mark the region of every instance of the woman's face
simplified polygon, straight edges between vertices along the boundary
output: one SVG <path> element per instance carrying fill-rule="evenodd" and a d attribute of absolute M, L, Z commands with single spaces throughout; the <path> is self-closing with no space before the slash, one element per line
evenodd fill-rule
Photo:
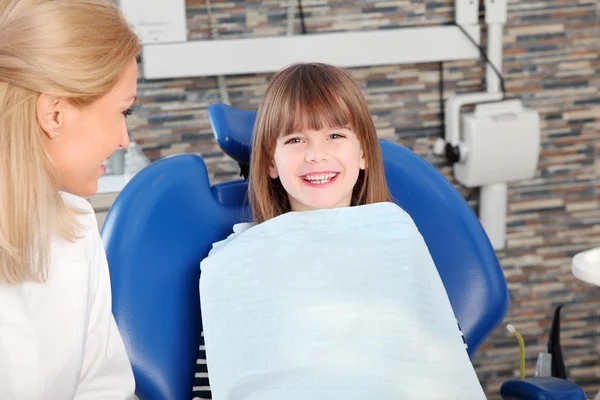
<path fill-rule="evenodd" d="M 129 143 L 125 117 L 130 113 L 130 108 L 136 99 L 137 81 L 137 66 L 134 58 L 116 85 L 105 95 L 88 106 L 76 107 L 64 99 L 58 99 L 51 105 L 52 98 L 42 95 L 38 101 L 38 120 L 46 118 L 44 123 L 40 123 L 45 134 L 44 145 L 59 174 L 60 180 L 60 190 L 82 197 L 90 197 L 96 193 L 99 179 L 104 173 L 104 162 L 119 148 L 126 148 Z"/>

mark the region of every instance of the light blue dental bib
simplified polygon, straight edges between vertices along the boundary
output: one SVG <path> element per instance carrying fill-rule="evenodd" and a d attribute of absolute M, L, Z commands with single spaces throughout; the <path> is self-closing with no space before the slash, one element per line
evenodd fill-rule
<path fill-rule="evenodd" d="M 214 399 L 284 400 L 327 399 L 477 400 L 485 397 L 469 358 L 445 289 L 425 243 L 409 215 L 392 202 L 355 207 L 288 213 L 245 230 L 216 245 L 201 265 L 200 296 L 210 384 Z"/>

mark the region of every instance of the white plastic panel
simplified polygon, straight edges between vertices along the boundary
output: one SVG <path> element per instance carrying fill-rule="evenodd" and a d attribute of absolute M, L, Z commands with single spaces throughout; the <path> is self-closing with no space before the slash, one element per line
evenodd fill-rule
<path fill-rule="evenodd" d="M 505 24 L 507 20 L 507 4 L 506 0 L 485 0 L 485 20 L 487 24 Z"/>
<path fill-rule="evenodd" d="M 479 4 L 479 0 L 455 0 L 455 22 L 460 25 L 471 25 L 478 24 Z"/>
<path fill-rule="evenodd" d="M 461 141 L 469 151 L 465 161 L 454 165 L 456 180 L 468 188 L 498 183 L 509 182 L 531 179 L 535 176 L 539 160 L 540 146 L 540 120 L 539 113 L 532 109 L 523 107 L 519 100 L 508 100 L 501 102 L 476 105 L 474 112 L 462 114 L 461 119 Z"/>
<path fill-rule="evenodd" d="M 136 32 L 141 38 L 143 44 L 170 43 L 185 42 L 187 39 L 187 30 L 185 0 L 120 0 L 119 4 L 129 22 L 133 25 Z"/>
<path fill-rule="evenodd" d="M 149 79 L 260 73 L 276 71 L 295 62 L 324 62 L 343 67 L 354 67 L 474 59 L 479 58 L 479 51 L 456 26 L 436 26 L 362 32 L 331 33 L 261 38 L 222 40 L 207 40 L 173 44 L 146 45 L 143 54 L 144 78 Z M 478 44 L 480 40 L 480 28 L 477 24 L 464 27 Z"/>

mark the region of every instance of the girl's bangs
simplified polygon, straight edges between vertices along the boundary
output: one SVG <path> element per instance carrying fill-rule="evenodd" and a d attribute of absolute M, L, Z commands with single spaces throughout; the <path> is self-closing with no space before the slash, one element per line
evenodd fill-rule
<path fill-rule="evenodd" d="M 295 92 L 289 89 L 286 99 L 282 99 L 284 104 L 283 110 L 276 125 L 278 125 L 276 132 L 278 137 L 285 136 L 297 132 L 301 132 L 307 130 L 320 130 L 326 128 L 344 127 L 347 126 L 352 127 L 353 123 L 347 103 L 342 100 L 342 96 L 330 89 L 332 88 L 325 89 L 324 85 L 314 85 L 308 86 L 306 82 L 305 85 L 297 85 Z"/>

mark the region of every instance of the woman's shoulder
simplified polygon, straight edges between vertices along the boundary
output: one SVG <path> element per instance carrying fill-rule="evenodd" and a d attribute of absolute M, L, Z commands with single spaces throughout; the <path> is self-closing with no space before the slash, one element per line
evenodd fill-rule
<path fill-rule="evenodd" d="M 98 229 L 97 221 L 96 217 L 95 212 L 91 204 L 87 199 L 71 194 L 65 192 L 61 192 L 61 196 L 66 204 L 70 207 L 76 211 L 76 219 L 80 226 L 87 228 Z"/>
<path fill-rule="evenodd" d="M 75 231 L 75 240 L 71 241 L 57 237 L 53 247 L 55 251 L 62 254 L 60 255 L 61 263 L 76 261 L 80 259 L 92 259 L 101 243 L 97 220 L 92 205 L 84 198 L 67 193 L 61 191 L 61 195 L 66 204 L 74 210 L 77 227 Z"/>
<path fill-rule="evenodd" d="M 90 202 L 84 198 L 65 192 L 60 192 L 61 196 L 63 200 L 68 205 L 87 213 L 93 213 L 94 211 L 92 206 Z"/>

